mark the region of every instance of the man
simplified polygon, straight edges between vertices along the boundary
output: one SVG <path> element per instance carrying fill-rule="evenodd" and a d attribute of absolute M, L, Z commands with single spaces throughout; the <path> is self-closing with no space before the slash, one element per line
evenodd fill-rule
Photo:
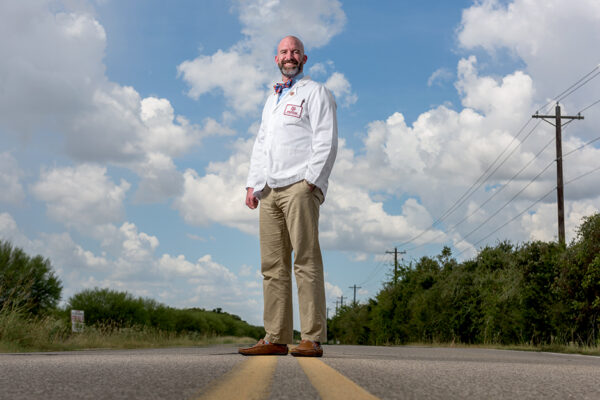
<path fill-rule="evenodd" d="M 263 275 L 265 337 L 254 346 L 238 350 L 242 355 L 286 355 L 293 336 L 291 265 L 291 253 L 294 252 L 294 271 L 298 288 L 302 341 L 290 353 L 295 356 L 321 356 L 323 351 L 320 343 L 327 340 L 325 291 L 322 260 L 318 237 L 319 208 L 327 194 L 328 180 L 337 152 L 337 129 L 336 104 L 331 93 L 322 85 L 303 75 L 303 67 L 307 60 L 302 42 L 294 36 L 287 36 L 279 43 L 275 60 L 281 72 L 283 83 L 275 85 L 275 92 L 269 96 L 263 109 L 261 125 L 253 148 L 247 184 L 246 205 L 253 210 L 260 204 L 259 221 L 261 260 L 261 271 Z"/>

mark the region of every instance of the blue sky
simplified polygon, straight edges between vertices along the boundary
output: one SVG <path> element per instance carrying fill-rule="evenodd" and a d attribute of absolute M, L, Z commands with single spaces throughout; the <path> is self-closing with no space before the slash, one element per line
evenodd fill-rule
<path fill-rule="evenodd" d="M 555 186 L 554 164 L 530 184 L 532 178 L 554 161 L 553 144 L 533 158 L 553 137 L 553 127 L 531 121 L 529 116 L 589 71 L 596 71 L 600 58 L 595 41 L 600 34 L 600 5 L 594 0 L 572 1 L 567 10 L 561 1 L 332 1 L 113 1 L 8 1 L 0 4 L 0 187 L 0 237 L 32 253 L 49 256 L 64 285 L 64 299 L 84 288 L 108 287 L 155 299 L 175 307 L 220 307 L 258 325 L 263 318 L 256 213 L 244 208 L 244 186 L 250 152 L 264 98 L 278 77 L 273 58 L 276 44 L 282 36 L 293 33 L 304 40 L 308 57 L 306 73 L 329 87 L 336 96 L 341 144 L 321 218 L 321 240 L 325 260 L 328 306 L 333 310 L 336 298 L 351 296 L 354 283 L 360 285 L 359 302 L 375 295 L 392 267 L 388 249 L 407 249 L 406 261 L 437 254 L 447 244 L 461 260 L 473 256 L 477 248 L 506 238 L 516 242 L 556 239 L 555 193 L 535 202 Z M 566 186 L 567 237 L 570 241 L 581 218 L 597 211 L 600 206 L 596 172 Z M 572 123 L 564 134 L 564 151 L 573 150 L 598 136 L 599 104 L 584 111 L 585 120 Z M 593 143 L 565 158 L 565 180 L 574 179 L 599 166 L 599 150 Z M 472 185 L 507 147 L 510 157 L 465 202 L 433 229 L 427 229 Z M 600 79 L 593 79 L 562 100 L 563 113 L 575 113 L 598 100 Z M 515 179 L 510 178 L 532 159 L 531 164 Z"/>

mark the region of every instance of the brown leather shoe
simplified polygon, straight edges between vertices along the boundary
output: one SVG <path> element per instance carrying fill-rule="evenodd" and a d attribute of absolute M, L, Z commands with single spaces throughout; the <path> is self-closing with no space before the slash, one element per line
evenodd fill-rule
<path fill-rule="evenodd" d="M 267 343 L 264 339 L 260 339 L 258 343 L 252 347 L 246 348 L 239 348 L 238 352 L 243 355 L 247 356 L 256 355 L 288 355 L 288 348 L 286 344 Z"/>
<path fill-rule="evenodd" d="M 323 350 L 319 342 L 312 341 L 308 340 L 301 340 L 300 344 L 291 350 L 290 354 L 294 356 L 309 357 L 321 357 L 323 353 Z"/>

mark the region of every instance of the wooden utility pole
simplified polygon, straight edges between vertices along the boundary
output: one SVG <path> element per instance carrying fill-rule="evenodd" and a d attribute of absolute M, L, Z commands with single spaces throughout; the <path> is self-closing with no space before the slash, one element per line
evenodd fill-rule
<path fill-rule="evenodd" d="M 343 307 L 344 303 L 343 302 L 344 298 L 343 294 L 340 298 L 340 307 Z"/>
<path fill-rule="evenodd" d="M 557 198 L 558 220 L 558 238 L 560 244 L 565 245 L 565 234 L 564 211 L 564 192 L 563 175 L 562 152 L 562 126 L 576 119 L 584 119 L 584 117 L 579 114 L 576 116 L 562 116 L 560 106 L 557 102 L 554 116 L 550 115 L 540 115 L 536 113 L 532 118 L 541 118 L 545 121 L 554 126 L 556 130 L 556 150 L 557 172 Z M 548 118 L 553 118 L 555 122 L 553 123 L 548 120 Z M 569 121 L 563 124 L 562 119 L 568 119 Z"/>
<path fill-rule="evenodd" d="M 350 288 L 354 290 L 353 303 L 353 305 L 356 305 L 356 290 L 361 288 L 362 287 L 357 287 L 355 283 L 353 286 L 349 287 Z"/>
<path fill-rule="evenodd" d="M 397 247 L 395 247 L 393 252 L 391 251 L 386 251 L 386 254 L 394 254 L 394 285 L 398 284 L 397 283 L 397 279 L 398 273 L 397 275 L 398 259 L 398 254 L 406 254 L 406 251 L 404 251 L 398 252 Z"/>

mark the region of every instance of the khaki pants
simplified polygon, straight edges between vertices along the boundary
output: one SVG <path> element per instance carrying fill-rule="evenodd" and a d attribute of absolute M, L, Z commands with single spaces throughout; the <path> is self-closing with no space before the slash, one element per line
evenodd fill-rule
<path fill-rule="evenodd" d="M 302 339 L 323 342 L 327 341 L 325 291 L 324 287 L 323 264 L 318 238 L 319 207 L 324 197 L 318 188 L 311 192 L 307 181 L 301 181 L 282 188 L 266 188 L 262 191 L 260 206 L 260 233 L 261 271 L 263 275 L 265 340 L 274 343 L 292 343 L 293 337 L 292 285 L 291 274 L 291 254 L 294 250 L 294 271 L 298 288 L 298 294 Z"/>

